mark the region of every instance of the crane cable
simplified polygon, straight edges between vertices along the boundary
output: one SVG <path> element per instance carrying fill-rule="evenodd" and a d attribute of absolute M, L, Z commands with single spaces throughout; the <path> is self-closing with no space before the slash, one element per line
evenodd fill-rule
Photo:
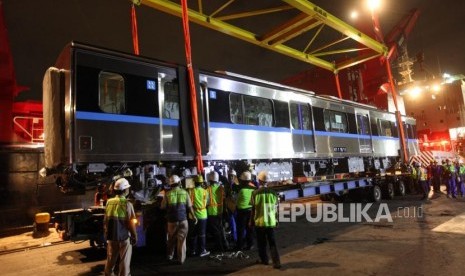
<path fill-rule="evenodd" d="M 132 4 L 131 13 L 131 21 L 132 37 L 134 52 L 137 55 L 139 55 L 139 45 L 138 34 L 137 19 L 135 7 L 134 3 Z"/>
<path fill-rule="evenodd" d="M 197 168 L 199 173 L 203 173 L 203 164 L 201 150 L 200 137 L 198 123 L 197 103 L 196 90 L 196 86 L 194 80 L 194 74 L 192 66 L 191 45 L 190 40 L 189 25 L 187 4 L 187 0 L 182 0 L 182 16 L 183 28 L 184 32 L 185 44 L 186 60 L 188 73 L 189 85 L 191 96 L 191 112 L 193 128 L 194 136 L 194 142 L 195 144 Z"/>
<path fill-rule="evenodd" d="M 198 125 L 198 121 L 196 89 L 194 78 L 194 74 L 192 66 L 191 48 L 190 39 L 189 27 L 188 23 L 187 0 L 182 0 L 182 18 L 185 42 L 186 61 L 187 65 L 189 84 L 190 91 L 191 95 L 191 114 L 193 127 L 194 137 L 194 144 L 195 144 L 197 168 L 199 172 L 203 172 L 203 163 L 201 151 L 200 136 Z M 134 2 L 139 3 L 141 2 L 133 0 L 131 11 L 131 20 L 132 36 L 134 52 L 137 55 L 139 55 L 139 43 L 138 36 L 137 19 Z"/>

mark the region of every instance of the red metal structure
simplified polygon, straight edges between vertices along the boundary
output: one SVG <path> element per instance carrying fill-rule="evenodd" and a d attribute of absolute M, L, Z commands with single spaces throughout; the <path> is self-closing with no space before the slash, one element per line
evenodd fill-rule
<path fill-rule="evenodd" d="M 28 89 L 28 87 L 18 85 L 15 73 L 13 59 L 9 43 L 8 34 L 4 17 L 3 5 L 0 1 L 0 111 L 0 144 L 31 143 L 43 143 L 43 137 L 42 103 L 33 101 L 19 102 L 15 102 L 15 97 L 23 91 Z"/>

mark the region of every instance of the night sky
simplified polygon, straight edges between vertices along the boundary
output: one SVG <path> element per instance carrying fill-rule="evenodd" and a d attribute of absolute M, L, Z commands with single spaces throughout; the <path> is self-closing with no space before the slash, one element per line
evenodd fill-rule
<path fill-rule="evenodd" d="M 53 65 L 63 47 L 73 40 L 126 52 L 132 52 L 132 42 L 130 20 L 130 0 L 3 0 L 4 11 L 18 84 L 31 88 L 19 96 L 18 100 L 42 100 L 42 78 L 47 68 Z M 439 76 L 441 71 L 456 74 L 465 73 L 465 1 L 447 0 L 383 0 L 383 7 L 379 14 L 384 35 L 408 12 L 413 8 L 418 8 L 421 13 L 417 23 L 408 39 L 408 52 L 413 59 L 419 51 L 424 53 L 426 67 L 431 75 Z M 276 82 L 306 70 L 312 69 L 311 65 L 276 53 L 197 25 L 190 24 L 194 67 L 206 70 L 224 70 Z M 180 18 L 141 5 L 137 10 L 141 55 L 167 61 L 185 64 L 184 43 Z M 356 7 L 360 13 L 367 12 L 362 7 L 363 0 L 317 0 L 312 2 L 348 23 L 356 25 L 349 17 L 350 11 Z M 417 65 L 414 77 L 421 78 L 425 75 Z M 205 1 L 205 5 L 215 2 Z M 198 1 L 188 1 L 194 5 Z"/>

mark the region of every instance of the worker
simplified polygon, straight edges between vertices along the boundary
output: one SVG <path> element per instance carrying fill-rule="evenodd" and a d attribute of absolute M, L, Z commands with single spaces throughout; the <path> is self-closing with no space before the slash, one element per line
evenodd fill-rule
<path fill-rule="evenodd" d="M 176 175 L 172 175 L 169 179 L 170 190 L 164 194 L 161 206 L 162 209 L 166 209 L 168 239 L 167 246 L 167 259 L 171 262 L 174 258 L 175 247 L 177 252 L 177 260 L 179 264 L 184 264 L 186 257 L 186 240 L 188 232 L 188 214 L 189 212 L 194 219 L 194 224 L 197 223 L 192 206 L 192 203 L 188 194 L 187 191 L 181 188 L 181 179 Z"/>
<path fill-rule="evenodd" d="M 423 195 L 421 199 L 422 200 L 428 199 L 429 190 L 429 186 L 427 176 L 427 171 L 425 167 L 419 162 L 416 163 L 416 168 L 418 180 L 420 185 L 421 189 Z"/>
<path fill-rule="evenodd" d="M 219 182 L 219 173 L 213 171 L 208 174 L 209 187 L 208 185 L 207 191 L 210 199 L 210 203 L 207 208 L 208 220 L 208 224 L 214 237 L 217 244 L 217 250 L 222 251 L 228 250 L 229 246 L 224 233 L 223 224 L 223 217 L 224 203 L 225 195 L 224 188 Z"/>
<path fill-rule="evenodd" d="M 435 159 L 433 162 L 432 171 L 432 184 L 434 193 L 440 193 L 441 176 L 442 170 L 442 166 L 438 165 L 438 163 Z"/>
<path fill-rule="evenodd" d="M 130 266 L 132 251 L 132 246 L 137 243 L 136 225 L 135 227 L 136 217 L 133 206 L 126 198 L 129 193 L 130 183 L 124 178 L 119 178 L 115 183 L 113 187 L 115 197 L 108 200 L 105 211 L 104 220 L 104 232 L 107 243 L 107 261 L 105 267 L 105 275 L 113 275 L 114 270 L 118 257 L 119 259 L 119 266 L 118 275 L 125 276 L 130 274 Z"/>
<path fill-rule="evenodd" d="M 228 224 L 228 231 L 233 242 L 237 242 L 237 229 L 236 224 L 237 216 L 236 207 L 237 193 L 234 187 L 238 185 L 239 181 L 238 180 L 237 175 L 235 170 L 230 170 L 228 179 L 228 183 L 225 186 L 225 191 L 226 197 L 224 201 L 225 208 L 224 209 L 226 216 L 226 220 Z"/>
<path fill-rule="evenodd" d="M 447 185 L 448 183 L 447 190 L 447 197 L 450 198 L 456 198 L 456 179 L 457 175 L 456 173 L 456 169 L 455 165 L 453 165 L 449 159 L 446 159 L 446 168 L 445 166 L 447 179 L 448 180 Z"/>
<path fill-rule="evenodd" d="M 239 179 L 240 184 L 238 193 L 237 198 L 236 211 L 237 209 L 237 239 L 236 250 L 243 250 L 244 243 L 244 236 L 246 239 L 246 245 L 245 249 L 248 250 L 252 249 L 253 245 L 253 234 L 252 232 L 253 228 L 249 226 L 249 222 L 251 217 L 251 212 L 252 206 L 250 203 L 252 193 L 255 189 L 255 185 L 251 182 L 252 180 L 251 173 L 248 171 L 244 171 L 241 175 Z"/>
<path fill-rule="evenodd" d="M 417 166 L 418 162 L 413 162 L 413 166 L 411 168 L 411 178 L 410 193 L 412 194 L 416 194 L 418 182 L 418 175 Z"/>
<path fill-rule="evenodd" d="M 275 192 L 267 187 L 267 184 L 270 180 L 268 173 L 262 170 L 257 176 L 259 187 L 260 188 L 252 193 L 251 202 L 252 208 L 250 224 L 254 225 L 257 237 L 257 242 L 259 257 L 260 258 L 259 263 L 267 265 L 269 264 L 269 260 L 267 252 L 267 243 L 268 243 L 273 263 L 273 267 L 277 269 L 281 268 L 280 259 L 276 244 L 274 228 L 277 226 L 277 213 L 278 197 Z"/>
<path fill-rule="evenodd" d="M 108 196 L 106 190 L 106 185 L 104 184 L 100 184 L 97 186 L 97 190 L 94 196 L 94 205 L 102 207 L 105 206 L 108 199 Z"/>
<path fill-rule="evenodd" d="M 194 220 L 198 221 L 189 232 L 190 248 L 190 255 L 197 255 L 201 257 L 209 256 L 210 252 L 206 250 L 206 236 L 207 220 L 208 216 L 207 211 L 207 206 L 209 202 L 209 197 L 206 189 L 203 188 L 204 181 L 202 175 L 198 174 L 200 175 L 195 176 L 194 179 L 195 188 L 188 190 L 189 195 L 193 205 L 194 213 Z"/>
<path fill-rule="evenodd" d="M 463 162 L 459 162 L 458 170 L 457 183 L 457 191 L 460 195 L 463 198 L 465 195 L 465 187 L 464 183 L 465 177 L 465 165 Z"/>

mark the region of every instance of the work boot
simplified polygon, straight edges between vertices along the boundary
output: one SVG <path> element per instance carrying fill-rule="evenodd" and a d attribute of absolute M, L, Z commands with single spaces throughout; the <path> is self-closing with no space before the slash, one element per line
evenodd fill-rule
<path fill-rule="evenodd" d="M 256 264 L 258 264 L 269 265 L 269 261 L 268 260 L 264 261 L 260 259 L 258 259 L 257 261 L 256 259 Z"/>
<path fill-rule="evenodd" d="M 207 251 L 205 250 L 199 254 L 200 257 L 204 257 L 210 255 L 210 251 Z"/>
<path fill-rule="evenodd" d="M 272 257 L 273 264 L 273 268 L 278 269 L 282 268 L 281 267 L 280 259 L 278 251 L 276 246 L 272 246 L 274 247 L 270 247 L 271 259 Z"/>

